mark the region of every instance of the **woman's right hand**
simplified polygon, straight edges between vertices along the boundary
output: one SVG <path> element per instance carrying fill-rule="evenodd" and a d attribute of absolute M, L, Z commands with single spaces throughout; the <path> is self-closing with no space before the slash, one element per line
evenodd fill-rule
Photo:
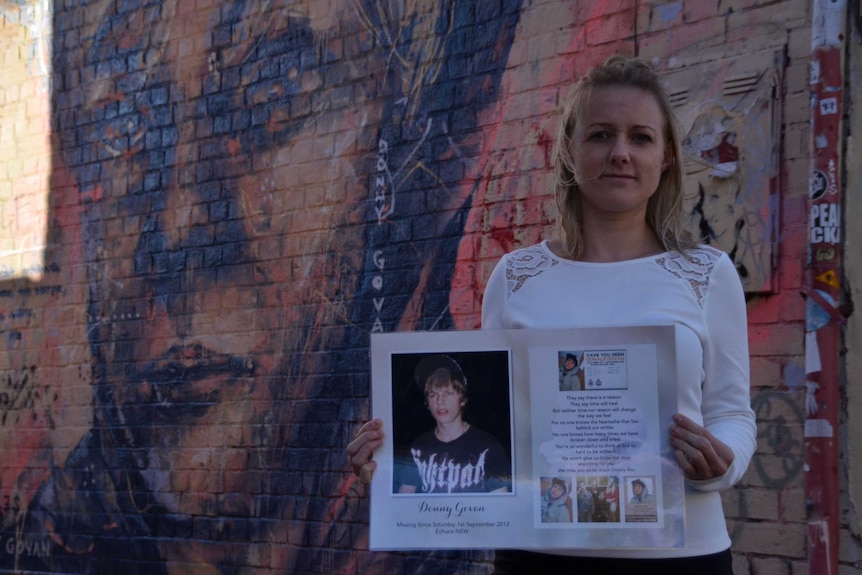
<path fill-rule="evenodd" d="M 359 478 L 360 482 L 367 484 L 371 483 L 371 478 L 377 464 L 372 457 L 374 451 L 382 445 L 383 434 L 382 429 L 383 422 L 379 419 L 374 419 L 361 426 L 354 439 L 348 446 L 348 461 L 353 471 Z"/>

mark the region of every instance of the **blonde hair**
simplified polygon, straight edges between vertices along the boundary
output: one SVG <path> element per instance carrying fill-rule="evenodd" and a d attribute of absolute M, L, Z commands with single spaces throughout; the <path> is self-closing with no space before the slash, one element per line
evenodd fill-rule
<path fill-rule="evenodd" d="M 578 122 L 583 121 L 587 115 L 593 89 L 616 86 L 637 88 L 654 95 L 664 118 L 664 133 L 666 149 L 670 159 L 668 167 L 662 171 L 656 191 L 648 200 L 646 220 L 665 250 L 685 251 L 696 244 L 684 227 L 683 218 L 683 182 L 682 161 L 677 122 L 673 114 L 667 93 L 653 67 L 643 60 L 621 56 L 612 56 L 602 65 L 593 67 L 578 82 L 565 108 L 559 128 L 553 153 L 555 180 L 555 196 L 559 214 L 558 227 L 563 250 L 569 257 L 578 258 L 583 251 L 581 198 L 572 150 L 573 142 Z"/>

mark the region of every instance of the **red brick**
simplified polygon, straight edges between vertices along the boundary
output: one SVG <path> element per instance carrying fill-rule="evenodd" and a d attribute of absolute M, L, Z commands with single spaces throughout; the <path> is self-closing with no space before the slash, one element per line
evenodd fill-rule
<path fill-rule="evenodd" d="M 749 299 L 747 303 L 747 315 L 749 325 L 777 323 L 779 316 L 779 312 L 780 298 L 776 295 L 763 295 L 761 296 L 755 296 Z"/>
<path fill-rule="evenodd" d="M 688 24 L 703 19 L 717 16 L 716 6 L 714 2 L 708 2 L 700 0 L 684 0 L 683 19 Z"/>
<path fill-rule="evenodd" d="M 627 13 L 619 13 L 600 17 L 596 19 L 588 21 L 585 26 L 586 32 L 586 42 L 587 46 L 593 46 L 612 43 L 632 35 L 633 31 L 633 19 L 631 14 Z"/>
<path fill-rule="evenodd" d="M 804 332 L 801 326 L 787 325 L 761 325 L 749 327 L 750 352 L 751 356 L 779 356 L 800 355 L 804 352 L 803 341 Z"/>
<path fill-rule="evenodd" d="M 799 323 L 804 322 L 806 315 L 806 302 L 798 290 L 800 286 L 787 286 L 788 290 L 782 292 L 779 297 L 781 301 L 780 310 L 780 321 L 785 322 L 794 322 Z"/>

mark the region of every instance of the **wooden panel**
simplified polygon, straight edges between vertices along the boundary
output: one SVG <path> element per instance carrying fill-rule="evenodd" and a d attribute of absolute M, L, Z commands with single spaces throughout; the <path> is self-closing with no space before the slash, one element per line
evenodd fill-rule
<path fill-rule="evenodd" d="M 769 292 L 774 290 L 773 275 L 777 236 L 779 120 L 780 76 L 783 66 L 781 53 L 769 51 L 694 65 L 672 72 L 666 76 L 672 104 L 681 124 L 686 187 L 685 208 L 690 217 L 690 229 L 701 240 L 728 253 L 734 262 L 746 292 Z"/>

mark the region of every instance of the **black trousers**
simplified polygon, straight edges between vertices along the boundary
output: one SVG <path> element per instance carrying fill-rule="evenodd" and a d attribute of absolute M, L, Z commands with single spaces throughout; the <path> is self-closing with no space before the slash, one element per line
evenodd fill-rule
<path fill-rule="evenodd" d="M 582 575 L 733 575 L 731 553 L 729 549 L 719 553 L 704 556 L 664 559 L 640 559 L 593 557 L 572 557 L 516 550 L 498 550 L 495 555 L 495 575 L 530 575 L 546 573 L 553 574 L 575 573 Z"/>

